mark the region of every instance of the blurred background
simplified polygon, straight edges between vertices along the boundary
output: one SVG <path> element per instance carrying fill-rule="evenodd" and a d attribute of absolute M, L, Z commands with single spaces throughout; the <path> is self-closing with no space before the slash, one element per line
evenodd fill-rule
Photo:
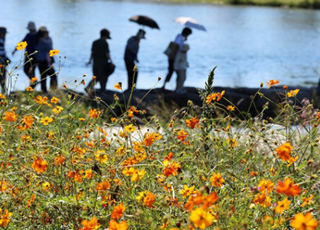
<path fill-rule="evenodd" d="M 189 64 L 185 86 L 204 88 L 204 84 L 211 69 L 217 66 L 214 86 L 243 87 L 259 87 L 260 82 L 265 82 L 271 79 L 280 79 L 280 84 L 301 87 L 311 87 L 317 85 L 320 77 L 320 11 L 316 10 L 247 6 L 240 6 L 205 4 L 191 4 L 156 2 L 94 0 L 27 0 L 0 0 L 1 8 L 1 21 L 0 26 L 5 26 L 9 32 L 6 37 L 5 46 L 7 55 L 12 61 L 11 68 L 23 61 L 23 51 L 18 51 L 13 57 L 11 54 L 17 43 L 21 41 L 28 32 L 26 28 L 29 21 L 34 21 L 37 27 L 46 26 L 53 41 L 53 48 L 60 50 L 59 57 L 56 57 L 55 69 L 59 72 L 58 82 L 60 86 L 64 83 L 70 88 L 83 92 L 85 87 L 79 84 L 82 78 L 89 82 L 92 76 L 92 67 L 84 65 L 89 59 L 92 42 L 100 37 L 100 29 L 105 28 L 110 29 L 112 40 L 108 40 L 112 58 L 117 70 L 108 78 L 107 89 L 113 89 L 114 83 L 123 82 L 123 88 L 127 89 L 127 75 L 123 58 L 126 43 L 129 37 L 136 34 L 140 28 L 144 28 L 146 32 L 146 40 L 141 41 L 138 57 L 140 61 L 138 65 L 139 73 L 137 89 L 149 89 L 156 84 L 158 77 L 163 78 L 156 87 L 161 87 L 167 73 L 167 57 L 162 53 L 168 45 L 184 27 L 173 20 L 180 16 L 192 17 L 205 26 L 207 32 L 194 29 L 187 42 L 190 46 L 188 57 Z M 158 23 L 160 30 L 143 27 L 128 20 L 132 15 L 145 15 L 151 17 Z M 21 66 L 13 72 L 14 90 L 24 90 L 30 83 Z M 176 84 L 175 73 L 166 88 L 173 90 Z M 35 90 L 41 90 L 38 85 Z M 84 73 L 88 76 L 83 78 Z"/>

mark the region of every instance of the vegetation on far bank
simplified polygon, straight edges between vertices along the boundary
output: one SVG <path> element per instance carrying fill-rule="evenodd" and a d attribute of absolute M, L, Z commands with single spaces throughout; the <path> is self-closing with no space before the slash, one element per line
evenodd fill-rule
<path fill-rule="evenodd" d="M 320 0 L 159 0 L 163 2 L 180 3 L 201 3 L 216 4 L 237 5 L 253 5 L 266 6 L 283 7 L 298 8 L 319 9 L 320 7 Z M 160 2 L 157 0 L 150 0 L 156 2 Z"/>

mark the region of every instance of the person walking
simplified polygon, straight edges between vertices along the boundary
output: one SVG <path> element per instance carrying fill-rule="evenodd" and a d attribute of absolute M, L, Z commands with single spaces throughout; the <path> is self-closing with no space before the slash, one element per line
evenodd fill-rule
<path fill-rule="evenodd" d="M 175 93 L 182 94 L 187 92 L 186 89 L 183 88 L 184 83 L 186 79 L 186 70 L 188 66 L 187 57 L 187 52 L 189 49 L 189 45 L 185 43 L 184 43 L 182 47 L 178 52 L 176 55 L 174 62 L 174 70 L 176 71 L 177 75 L 177 80 Z"/>
<path fill-rule="evenodd" d="M 89 59 L 89 63 L 88 61 L 87 65 L 91 64 L 91 63 L 93 59 L 93 75 L 97 78 L 90 81 L 86 88 L 85 87 L 86 92 L 90 93 L 93 89 L 96 83 L 96 82 L 100 82 L 101 92 L 105 92 L 106 90 L 106 84 L 109 76 L 111 75 L 115 68 L 115 66 L 112 62 L 112 60 L 110 54 L 109 46 L 106 40 L 111 39 L 109 30 L 103 28 L 100 32 L 100 38 L 94 41 L 92 45 L 90 58 Z"/>
<path fill-rule="evenodd" d="M 27 76 L 28 76 L 30 80 L 35 76 L 35 74 L 36 58 L 35 60 L 36 55 L 30 56 L 32 54 L 36 51 L 35 44 L 35 39 L 37 34 L 36 27 L 34 22 L 30 21 L 28 24 L 27 28 L 29 31 L 22 41 L 25 42 L 27 42 L 27 46 L 25 52 L 24 67 L 24 71 Z M 34 82 L 29 85 L 33 88 L 36 86 L 37 82 Z M 17 50 L 17 48 L 16 47 L 12 53 L 13 56 Z M 32 61 L 31 59 L 32 57 Z"/>
<path fill-rule="evenodd" d="M 5 39 L 7 31 L 5 27 L 0 27 L 0 78 L 1 92 L 4 93 L 5 93 L 6 89 L 5 85 L 6 81 L 6 66 L 10 61 L 8 57 L 6 56 L 5 45 Z"/>
<path fill-rule="evenodd" d="M 47 91 L 47 87 L 46 80 L 50 75 L 50 89 L 56 89 L 57 87 L 57 76 L 54 69 L 52 65 L 54 61 L 55 60 L 51 57 L 49 55 L 50 50 L 52 50 L 53 45 L 51 37 L 49 37 L 49 32 L 46 27 L 42 26 L 43 27 L 40 27 L 36 35 L 35 40 L 35 47 L 38 52 L 36 54 L 36 58 L 40 72 L 41 78 L 41 88 L 42 92 L 46 93 Z"/>
<path fill-rule="evenodd" d="M 137 56 L 139 49 L 139 44 L 141 39 L 145 39 L 145 35 L 146 33 L 144 30 L 140 29 L 136 35 L 129 38 L 126 45 L 124 58 L 128 76 L 128 89 L 130 90 L 135 83 L 135 86 L 137 81 L 138 75 L 138 69 L 134 70 L 135 64 L 135 63 L 139 63 Z"/>
<path fill-rule="evenodd" d="M 171 53 L 168 57 L 168 73 L 165 80 L 163 87 L 162 85 L 162 90 L 165 90 L 165 86 L 167 82 L 169 82 L 171 78 L 174 71 L 174 64 L 177 53 L 182 49 L 184 43 L 187 39 L 190 34 L 192 34 L 192 30 L 189 28 L 187 27 L 182 30 L 182 33 L 177 35 L 173 44 L 171 48 L 172 49 Z"/>

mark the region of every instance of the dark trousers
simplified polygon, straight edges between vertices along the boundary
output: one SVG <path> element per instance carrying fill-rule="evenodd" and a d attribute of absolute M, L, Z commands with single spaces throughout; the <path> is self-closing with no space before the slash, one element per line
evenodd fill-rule
<path fill-rule="evenodd" d="M 49 78 L 50 76 L 50 88 L 52 89 L 56 89 L 57 87 L 57 76 L 56 76 L 54 68 L 52 68 L 48 67 L 48 63 L 47 61 L 43 61 L 38 63 L 41 77 L 41 89 L 43 92 L 47 92 L 46 80 L 48 76 Z"/>
<path fill-rule="evenodd" d="M 2 93 L 5 93 L 6 89 L 5 90 L 6 76 L 6 69 L 5 65 L 1 64 L 3 66 L 1 67 L 0 68 L 0 82 Z"/>
<path fill-rule="evenodd" d="M 26 75 L 27 75 L 30 80 L 34 77 L 35 77 L 35 69 L 36 65 L 35 61 L 29 61 L 29 57 L 28 59 L 26 56 L 24 66 L 24 71 Z M 34 83 L 30 85 L 33 89 L 36 86 L 37 82 L 34 82 Z"/>
<path fill-rule="evenodd" d="M 108 78 L 110 74 L 110 70 L 108 68 L 108 64 L 107 60 L 94 60 L 93 69 L 93 73 L 96 78 L 95 80 L 91 80 L 88 84 L 86 88 L 87 91 L 93 91 L 96 82 L 100 82 L 101 92 L 105 92 L 106 90 L 106 86 Z"/>
<path fill-rule="evenodd" d="M 166 77 L 165 82 L 169 82 L 174 72 L 174 59 L 172 60 L 168 59 L 168 73 Z"/>
<path fill-rule="evenodd" d="M 138 71 L 134 72 L 133 70 L 135 65 L 134 62 L 127 59 L 125 59 L 125 61 L 128 77 L 128 88 L 130 91 L 134 83 L 136 85 L 138 73 Z"/>

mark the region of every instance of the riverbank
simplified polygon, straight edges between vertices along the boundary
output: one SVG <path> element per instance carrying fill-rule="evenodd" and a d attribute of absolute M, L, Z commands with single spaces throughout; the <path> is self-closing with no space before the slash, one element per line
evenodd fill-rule
<path fill-rule="evenodd" d="M 159 0 L 151 0 L 151 1 L 156 2 L 160 2 L 181 3 L 201 3 L 216 4 L 237 5 L 252 5 L 265 6 L 284 7 L 297 8 L 316 9 L 320 9 L 320 1 L 318 0 Z"/>

